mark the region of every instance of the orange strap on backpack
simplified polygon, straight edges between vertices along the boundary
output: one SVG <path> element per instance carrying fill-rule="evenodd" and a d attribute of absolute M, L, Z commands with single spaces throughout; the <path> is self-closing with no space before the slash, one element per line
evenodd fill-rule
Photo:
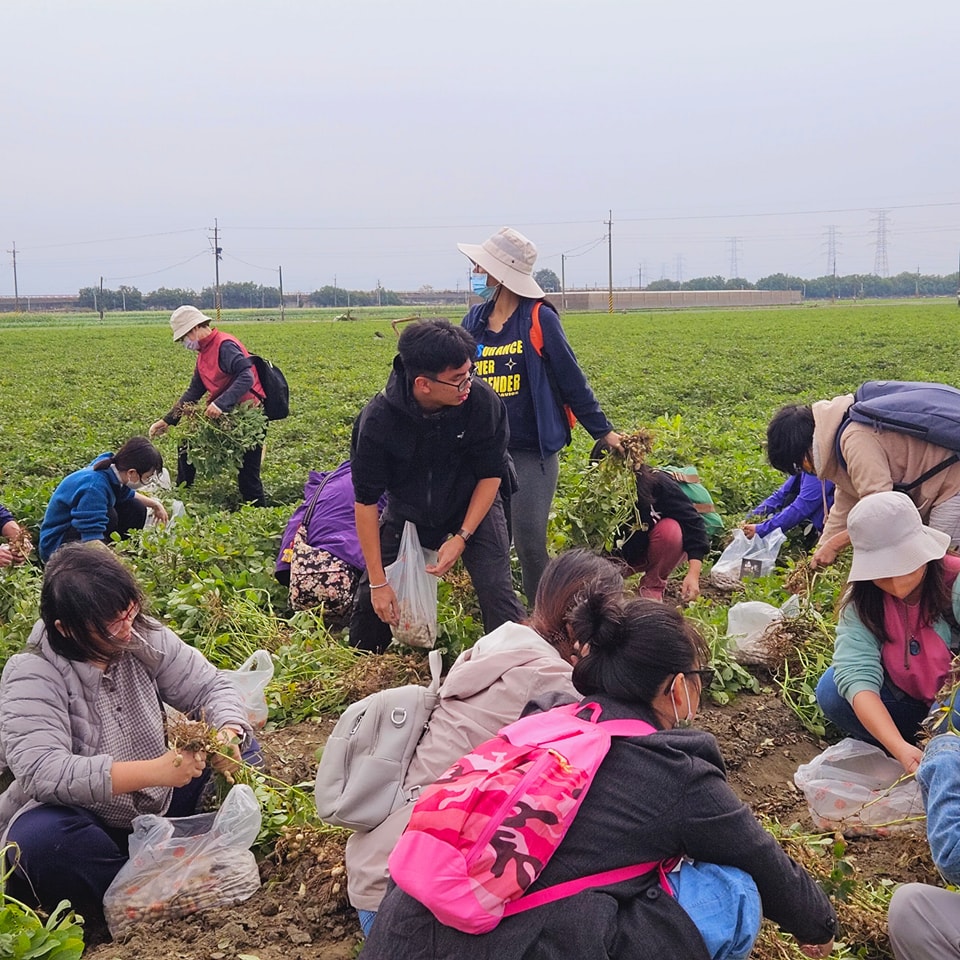
<path fill-rule="evenodd" d="M 577 419 L 569 405 L 563 404 L 560 400 L 558 385 L 556 384 L 555 377 L 549 363 L 549 357 L 543 354 L 543 335 L 539 317 L 541 301 L 537 300 L 533 305 L 531 317 L 530 341 L 536 353 L 543 358 L 549 381 L 555 395 L 562 406 L 571 430 L 576 425 Z"/>

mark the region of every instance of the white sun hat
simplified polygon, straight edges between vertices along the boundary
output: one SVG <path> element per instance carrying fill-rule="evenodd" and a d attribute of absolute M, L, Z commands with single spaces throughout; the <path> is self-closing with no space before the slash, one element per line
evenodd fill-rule
<path fill-rule="evenodd" d="M 871 494 L 863 498 L 851 509 L 847 519 L 847 529 L 853 548 L 853 558 L 848 581 L 864 581 L 901 576 L 913 572 L 928 562 L 943 558 L 951 542 L 950 535 L 923 524 L 919 512 L 911 499 L 904 493 L 892 491 Z"/>
<path fill-rule="evenodd" d="M 189 305 L 184 305 L 177 308 L 172 314 L 170 320 L 174 341 L 178 341 L 197 326 L 212 323 L 212 319 L 204 314 L 196 307 Z"/>
<path fill-rule="evenodd" d="M 526 237 L 512 228 L 505 227 L 479 245 L 462 243 L 457 244 L 458 249 L 482 269 L 509 290 L 521 297 L 539 299 L 544 297 L 544 291 L 532 276 L 537 256 L 536 246 Z"/>

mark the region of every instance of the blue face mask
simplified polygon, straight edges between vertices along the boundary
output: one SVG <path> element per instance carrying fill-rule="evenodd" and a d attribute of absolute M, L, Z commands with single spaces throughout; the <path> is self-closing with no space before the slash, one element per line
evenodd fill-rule
<path fill-rule="evenodd" d="M 474 295 L 485 301 L 489 301 L 495 294 L 500 285 L 488 286 L 489 278 L 487 274 L 471 273 L 471 288 Z"/>

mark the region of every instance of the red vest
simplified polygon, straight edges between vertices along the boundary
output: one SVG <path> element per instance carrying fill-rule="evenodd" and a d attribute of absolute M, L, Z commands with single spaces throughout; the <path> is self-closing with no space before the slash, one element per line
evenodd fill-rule
<path fill-rule="evenodd" d="M 228 341 L 237 345 L 245 357 L 249 357 L 249 353 L 241 342 L 231 335 L 214 328 L 212 333 L 198 342 L 200 347 L 196 369 L 213 402 L 230 386 L 234 379 L 220 368 L 218 360 L 220 345 Z M 239 402 L 252 402 L 259 406 L 263 391 L 255 366 L 249 369 L 253 375 L 253 389 L 244 394 Z"/>

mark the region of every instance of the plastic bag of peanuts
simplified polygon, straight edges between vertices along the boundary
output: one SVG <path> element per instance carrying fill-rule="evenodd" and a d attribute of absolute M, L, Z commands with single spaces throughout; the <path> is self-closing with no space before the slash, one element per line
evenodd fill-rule
<path fill-rule="evenodd" d="M 209 908 L 227 906 L 244 901 L 253 895 L 260 886 L 259 869 L 250 848 L 260 831 L 261 813 L 254 792 L 248 785 L 234 785 L 217 812 L 173 819 L 152 815 L 135 817 L 129 844 L 129 858 L 104 895 L 104 913 L 113 939 L 121 939 L 142 921 L 182 917 Z"/>
<path fill-rule="evenodd" d="M 397 560 L 385 568 L 386 580 L 394 590 L 399 608 L 399 624 L 391 626 L 392 635 L 397 642 L 410 646 L 431 649 L 436 642 L 438 631 L 437 615 L 438 597 L 438 579 L 425 570 L 428 564 L 436 563 L 437 552 L 421 547 L 415 523 L 405 521 Z"/>

